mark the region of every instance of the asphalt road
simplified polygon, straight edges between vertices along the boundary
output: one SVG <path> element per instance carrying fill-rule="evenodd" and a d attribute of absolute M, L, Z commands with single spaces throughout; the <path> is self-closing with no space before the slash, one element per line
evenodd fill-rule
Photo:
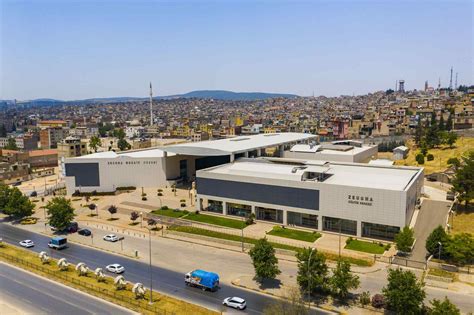
<path fill-rule="evenodd" d="M 124 274 L 125 279 L 132 282 L 140 282 L 149 287 L 150 280 L 149 273 L 149 266 L 144 263 L 131 259 L 86 247 L 70 243 L 68 248 L 58 251 L 49 249 L 47 245 L 49 238 L 45 236 L 1 223 L 0 226 L 0 236 L 5 242 L 17 245 L 19 241 L 26 239 L 30 239 L 34 241 L 35 247 L 29 249 L 37 252 L 44 251 L 48 252 L 53 258 L 65 258 L 71 263 L 85 262 L 91 270 L 100 267 L 104 268 L 107 264 L 118 263 L 124 266 L 126 270 Z M 252 314 L 261 314 L 266 305 L 275 301 L 272 297 L 221 283 L 220 289 L 216 292 L 203 291 L 197 288 L 187 287 L 184 282 L 184 275 L 168 269 L 152 266 L 153 284 L 153 289 L 157 290 L 162 293 L 216 310 L 223 310 L 221 304 L 223 299 L 230 296 L 238 296 L 246 299 L 248 306 L 245 313 Z M 330 314 L 332 313 L 322 310 L 314 310 L 313 314 Z M 206 266 L 195 266 L 201 268 L 206 269 Z"/>
<path fill-rule="evenodd" d="M 447 201 L 428 200 L 424 200 L 421 207 L 414 229 L 414 232 L 416 240 L 410 259 L 418 261 L 425 261 L 427 253 L 425 246 L 426 240 L 433 230 L 439 225 L 445 227 L 446 223 L 446 219 L 451 202 Z"/>
<path fill-rule="evenodd" d="M 15 307 L 19 312 L 31 314 L 67 314 L 72 315 L 95 314 L 127 315 L 134 314 L 133 312 L 115 305 L 98 299 L 83 293 L 37 276 L 10 266 L 6 264 L 0 264 L 0 291 L 1 299 Z"/>

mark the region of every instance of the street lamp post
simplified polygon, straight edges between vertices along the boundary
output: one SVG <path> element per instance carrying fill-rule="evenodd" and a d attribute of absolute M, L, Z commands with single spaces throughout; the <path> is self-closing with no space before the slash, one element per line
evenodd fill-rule
<path fill-rule="evenodd" d="M 307 273 L 308 281 L 308 286 L 307 290 L 308 298 L 308 309 L 310 309 L 311 305 L 311 285 L 310 287 L 311 280 L 310 263 L 311 258 L 314 250 L 314 248 L 311 248 L 311 251 L 308 260 L 308 269 Z"/>
<path fill-rule="evenodd" d="M 149 228 L 147 228 L 149 233 L 149 269 L 150 287 L 150 295 L 149 304 L 153 304 L 153 300 L 152 296 L 153 288 L 152 281 L 153 283 L 152 276 L 152 255 L 151 244 L 152 246 L 151 237 L 151 229 Z"/>

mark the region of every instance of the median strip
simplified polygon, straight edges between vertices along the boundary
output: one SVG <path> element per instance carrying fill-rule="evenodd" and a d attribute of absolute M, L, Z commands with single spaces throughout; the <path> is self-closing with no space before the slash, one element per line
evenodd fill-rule
<path fill-rule="evenodd" d="M 147 290 L 142 298 L 136 298 L 136 296 L 132 291 L 133 284 L 127 283 L 123 288 L 119 290 L 115 287 L 113 278 L 106 276 L 102 278 L 96 277 L 93 271 L 89 270 L 86 275 L 80 276 L 74 265 L 69 265 L 66 270 L 61 271 L 57 265 L 57 260 L 50 258 L 48 263 L 43 263 L 37 254 L 14 246 L 3 244 L 0 247 L 0 259 L 6 262 L 59 282 L 84 292 L 112 302 L 143 314 L 196 314 L 209 315 L 218 313 L 199 306 L 158 293 L 153 290 L 153 304 L 149 305 L 149 290 Z"/>

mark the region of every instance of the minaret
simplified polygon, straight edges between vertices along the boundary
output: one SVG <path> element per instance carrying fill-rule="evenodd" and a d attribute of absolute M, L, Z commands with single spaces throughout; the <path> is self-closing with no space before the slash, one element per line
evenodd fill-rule
<path fill-rule="evenodd" d="M 458 86 L 458 74 L 456 71 L 455 82 L 455 90 L 457 90 Z"/>
<path fill-rule="evenodd" d="M 153 102 L 152 85 L 150 81 L 150 126 L 154 125 L 153 124 Z"/>
<path fill-rule="evenodd" d="M 449 89 L 452 90 L 453 86 L 453 79 L 452 81 L 453 77 L 453 67 L 451 67 L 450 72 L 450 80 Z"/>

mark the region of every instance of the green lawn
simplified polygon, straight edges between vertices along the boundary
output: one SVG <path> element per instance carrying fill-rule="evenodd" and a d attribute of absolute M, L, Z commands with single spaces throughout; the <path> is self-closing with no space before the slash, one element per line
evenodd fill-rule
<path fill-rule="evenodd" d="M 375 254 L 382 254 L 386 251 L 385 246 L 382 246 L 378 243 L 369 242 L 365 241 L 358 240 L 352 239 L 354 240 L 351 240 L 346 244 L 345 249 L 349 249 L 368 253 Z"/>
<path fill-rule="evenodd" d="M 171 226 L 167 229 L 186 233 L 199 235 L 216 238 L 239 242 L 241 241 L 241 237 L 237 235 L 232 235 L 224 233 L 212 231 L 200 228 L 185 226 Z M 349 263 L 361 266 L 369 266 L 373 265 L 373 262 L 368 260 L 349 257 L 344 256 L 342 259 L 348 261 Z M 296 252 L 302 249 L 302 248 L 294 246 L 283 244 L 271 242 L 269 243 L 275 248 L 293 251 Z M 340 258 L 337 255 L 329 253 L 323 253 L 329 261 L 330 260 L 335 261 Z M 257 241 L 257 239 L 246 237 L 243 238 L 244 242 L 250 244 L 255 244 Z"/>
<path fill-rule="evenodd" d="M 159 210 L 154 210 L 150 212 L 157 215 L 161 215 L 169 217 L 178 218 L 182 217 L 187 214 L 187 212 L 179 210 L 171 209 L 165 209 Z"/>
<path fill-rule="evenodd" d="M 321 235 L 320 233 L 316 232 L 310 232 L 292 229 L 287 228 L 283 228 L 279 226 L 274 226 L 272 230 L 266 234 L 276 236 L 293 239 L 303 241 L 309 242 L 313 242 L 317 240 Z"/>
<path fill-rule="evenodd" d="M 240 220 L 232 219 L 221 217 L 210 215 L 191 213 L 184 218 L 184 219 L 210 224 L 217 225 L 225 227 L 237 229 L 241 229 L 246 227 L 246 224 L 244 220 Z"/>

